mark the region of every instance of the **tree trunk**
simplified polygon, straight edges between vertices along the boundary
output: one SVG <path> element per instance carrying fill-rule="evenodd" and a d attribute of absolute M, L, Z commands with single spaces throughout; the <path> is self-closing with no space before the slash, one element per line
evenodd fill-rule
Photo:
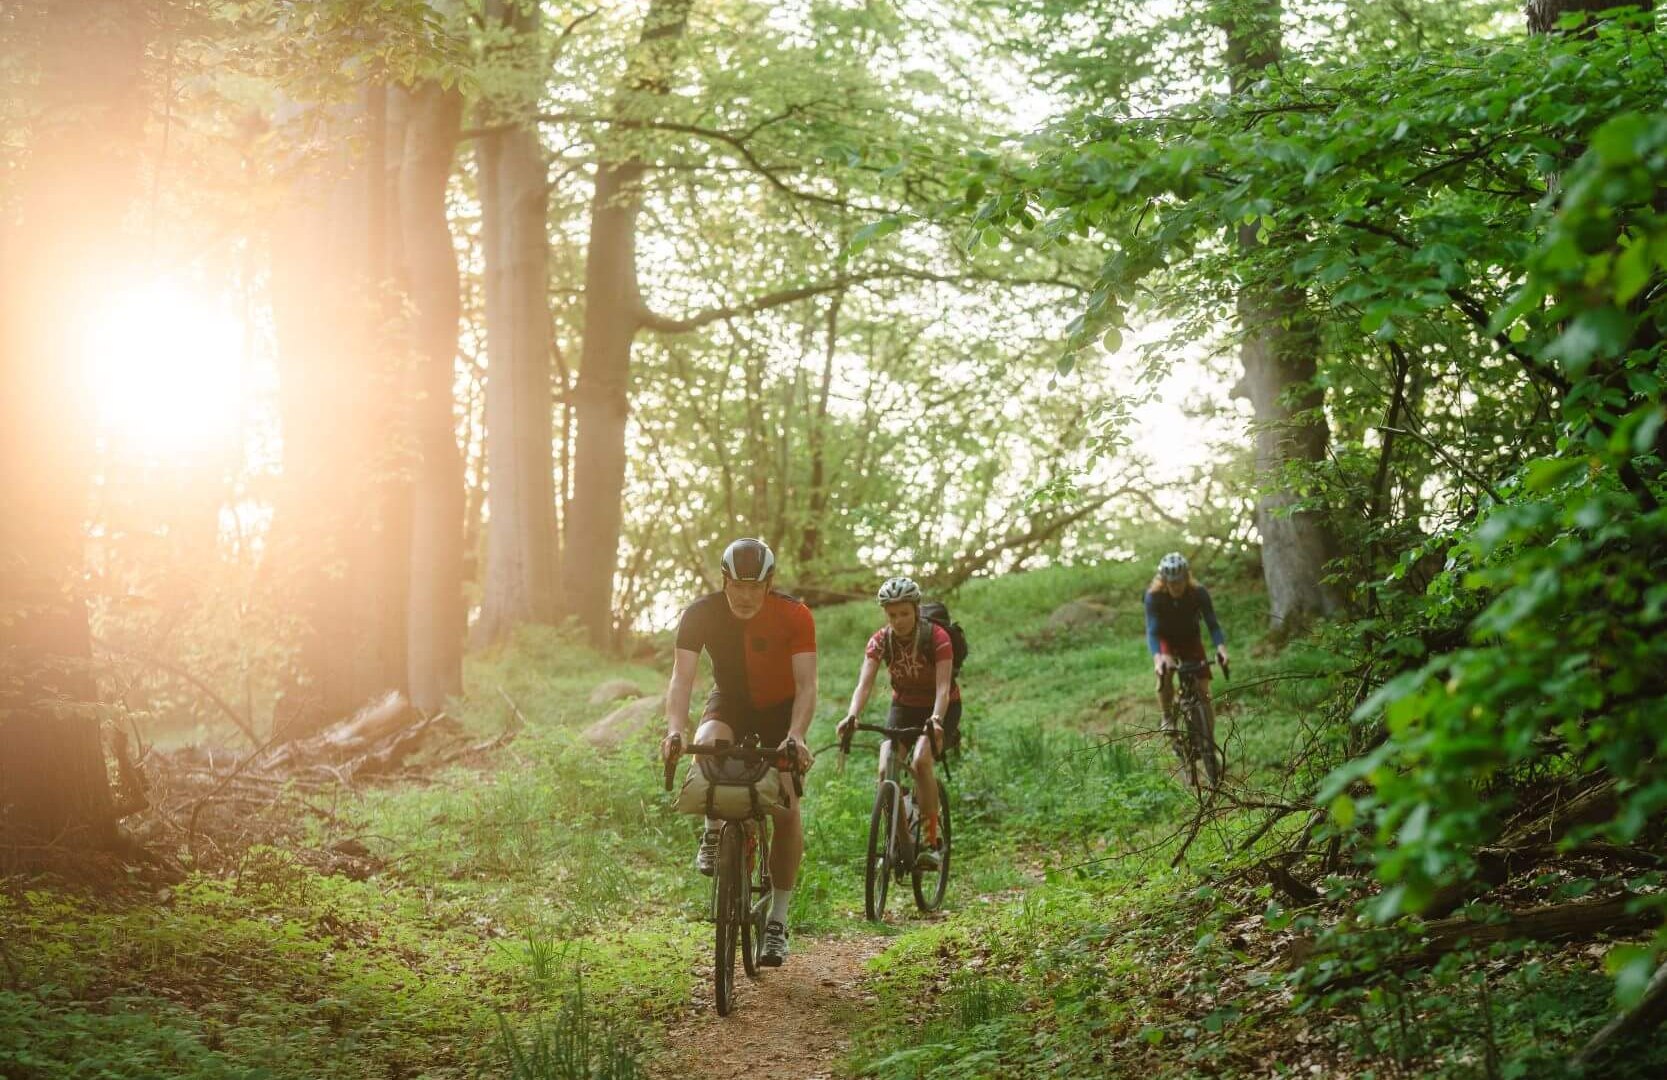
<path fill-rule="evenodd" d="M 300 624 L 300 684 L 291 688 L 282 719 L 291 736 L 306 734 L 320 723 L 350 714 L 368 699 L 405 686 L 405 596 L 408 576 L 410 504 L 398 452 L 400 415 L 394 370 L 381 342 L 387 312 L 379 294 L 388 254 L 384 113 L 379 102 L 387 92 L 380 86 L 364 89 L 358 103 L 322 118 L 320 135 L 335 151 L 295 185 L 291 205 L 276 225 L 273 238 L 273 308 L 280 353 L 280 410 L 284 441 L 284 475 L 268 562 L 292 580 Z M 363 155 L 350 149 L 352 133 L 365 134 Z"/>
<path fill-rule="evenodd" d="M 825 454 L 825 443 L 838 337 L 838 317 L 844 294 L 836 291 L 830 298 L 826 321 L 826 334 L 824 358 L 815 408 L 810 421 L 808 448 L 810 459 L 810 474 L 806 521 L 802 535 L 799 556 L 800 574 L 810 574 L 820 556 L 823 536 L 821 524 L 827 503 L 827 485 Z"/>
<path fill-rule="evenodd" d="M 1626 0 L 1625 5 L 1619 0 L 1527 0 L 1524 10 L 1530 33 L 1547 33 L 1556 30 L 1559 20 L 1565 15 L 1579 13 L 1594 16 L 1601 12 L 1623 6 L 1632 6 L 1647 12 L 1653 10 L 1653 0 Z M 1589 18 L 1585 32 L 1595 25 L 1595 19 Z"/>
<path fill-rule="evenodd" d="M 1319 344 L 1317 331 L 1301 289 L 1246 287 L 1236 303 L 1244 338 L 1240 348 L 1244 374 L 1234 393 L 1251 401 L 1255 422 L 1255 468 L 1260 492 L 1255 519 L 1262 539 L 1262 562 L 1274 632 L 1279 638 L 1295 632 L 1314 617 L 1333 614 L 1342 607 L 1338 596 L 1321 581 L 1326 563 L 1336 554 L 1336 542 L 1322 517 L 1310 512 L 1291 512 L 1299 497 L 1289 487 L 1285 471 L 1293 464 L 1323 461 L 1329 436 L 1321 408 L 1324 393 L 1314 385 Z M 1243 90 L 1266 68 L 1278 62 L 1281 50 L 1279 0 L 1264 0 L 1250 8 L 1235 0 L 1217 18 L 1226 33 L 1229 73 L 1235 93 Z M 1239 241 L 1243 248 L 1259 247 L 1258 225 L 1240 226 Z"/>
<path fill-rule="evenodd" d="M 610 159 L 605 147 L 596 171 L 586 263 L 584 335 L 574 400 L 577 419 L 574 496 L 564 565 L 564 585 L 568 603 L 594 645 L 604 648 L 611 639 L 612 595 L 623 512 L 631 346 L 644 318 L 635 258 L 636 225 L 641 205 L 641 181 L 646 165 L 635 150 L 622 159 Z M 628 92 L 615 107 L 623 112 L 631 94 L 666 94 L 673 49 L 684 33 L 692 0 L 651 0 L 638 45 L 629 62 L 624 85 Z"/>
<path fill-rule="evenodd" d="M 461 280 L 446 211 L 446 193 L 462 117 L 462 96 L 430 82 L 398 94 L 403 135 L 398 184 L 402 284 L 414 307 L 411 366 L 408 378 L 411 432 L 418 457 L 414 471 L 409 596 L 406 624 L 409 698 L 414 706 L 431 714 L 443 708 L 448 697 L 462 692 L 462 658 L 465 618 L 462 588 L 463 564 L 464 480 L 453 409 Z"/>
<path fill-rule="evenodd" d="M 558 614 L 557 568 L 558 558 L 553 471 L 550 336 L 548 293 L 547 183 L 545 154 L 532 121 L 520 121 L 483 138 L 479 147 L 488 361 L 486 400 L 487 538 L 482 610 L 473 634 L 477 645 L 500 640 L 521 623 L 552 623 Z M 520 47 L 530 49 L 537 44 L 538 7 L 496 0 L 489 7 L 489 16 L 518 35 Z"/>
<path fill-rule="evenodd" d="M 143 117 L 144 6 L 130 0 L 88 0 L 74 5 L 29 4 L 12 13 L 12 26 L 37 42 L 40 65 L 27 163 L 20 179 L 14 231 L 4 238 L 5 258 L 0 261 L 0 855 L 0 869 L 29 865 L 43 846 L 107 847 L 116 841 L 116 819 L 101 742 L 87 612 L 78 585 L 83 569 L 83 525 L 89 489 L 90 427 L 79 372 L 78 334 L 102 293 L 114 286 L 124 216 L 136 167 Z"/>

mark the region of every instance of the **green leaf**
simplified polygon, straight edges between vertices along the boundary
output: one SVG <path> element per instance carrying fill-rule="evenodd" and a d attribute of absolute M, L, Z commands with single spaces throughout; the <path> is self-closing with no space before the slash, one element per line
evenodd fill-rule
<path fill-rule="evenodd" d="M 1615 357 L 1626 348 L 1632 337 L 1633 321 L 1628 315 L 1614 307 L 1606 305 L 1581 312 L 1563 333 L 1546 350 L 1549 357 L 1560 362 L 1570 376 L 1577 378 L 1583 375 L 1594 361 Z"/>
<path fill-rule="evenodd" d="M 1653 951 L 1646 947 L 1635 945 L 1625 945 L 1612 950 L 1606 955 L 1604 964 L 1606 972 L 1615 979 L 1615 992 L 1618 1006 L 1624 1010 L 1634 1008 L 1642 998 L 1654 973 L 1655 967 Z"/>
<path fill-rule="evenodd" d="M 1646 142 L 1650 122 L 1639 113 L 1626 113 L 1612 118 L 1601 126 L 1593 137 L 1592 147 L 1600 163 L 1608 167 L 1631 165 L 1638 160 L 1640 145 Z"/>
<path fill-rule="evenodd" d="M 1577 458 L 1555 458 L 1536 461 L 1528 466 L 1523 486 L 1531 492 L 1543 492 L 1555 487 L 1571 474 L 1578 471 L 1585 466 L 1585 460 Z"/>
<path fill-rule="evenodd" d="M 1635 297 L 1649 281 L 1653 268 L 1649 253 L 1649 244 L 1635 240 L 1622 250 L 1615 262 L 1613 271 L 1614 297 L 1616 305 L 1625 305 Z"/>

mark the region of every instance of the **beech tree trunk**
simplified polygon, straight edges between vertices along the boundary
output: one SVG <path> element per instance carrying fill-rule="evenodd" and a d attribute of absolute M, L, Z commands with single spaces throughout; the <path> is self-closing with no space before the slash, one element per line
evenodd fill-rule
<path fill-rule="evenodd" d="M 547 175 L 544 151 L 532 120 L 522 120 L 482 137 L 479 148 L 487 337 L 486 440 L 488 521 L 482 609 L 473 636 L 482 645 L 504 638 L 519 623 L 553 623 L 558 613 L 558 556 L 553 473 L 551 383 L 551 326 L 548 311 Z M 496 0 L 488 6 L 488 18 L 517 33 L 521 48 L 536 46 L 539 7 Z"/>
<path fill-rule="evenodd" d="M 136 168 L 143 115 L 144 6 L 132 0 L 85 0 L 71 5 L 31 3 L 11 12 L 12 26 L 38 47 L 39 72 L 28 159 L 20 180 L 14 230 L 0 241 L 0 489 L 0 868 L 28 865 L 47 846 L 107 847 L 116 841 L 116 820 L 101 741 L 86 607 L 80 592 L 92 427 L 79 374 L 78 333 L 103 293 L 117 284 L 124 217 Z"/>
<path fill-rule="evenodd" d="M 348 715 L 370 698 L 404 687 L 406 591 L 410 556 L 410 500 L 404 481 L 397 372 L 382 342 L 391 313 L 379 296 L 388 250 L 383 87 L 366 87 L 357 104 L 323 118 L 321 136 L 334 152 L 296 186 L 291 205 L 273 232 L 273 308 L 280 349 L 280 407 L 284 438 L 284 481 L 274 522 L 271 563 L 291 579 L 300 621 L 300 679 L 279 717 L 293 736 L 306 733 L 323 722 Z M 364 135 L 362 153 L 352 149 L 354 132 Z"/>
<path fill-rule="evenodd" d="M 799 558 L 801 574 L 810 574 L 821 554 L 822 540 L 821 522 L 828 502 L 828 482 L 825 455 L 825 442 L 836 357 L 839 312 L 844 294 L 836 291 L 830 298 L 826 321 L 825 347 L 822 370 L 814 410 L 809 421 L 808 448 L 810 459 L 810 486 L 806 520 L 801 539 Z"/>
<path fill-rule="evenodd" d="M 595 646 L 608 646 L 612 636 L 612 599 L 623 512 L 631 346 L 645 316 L 637 276 L 635 241 L 645 163 L 635 151 L 614 159 L 605 144 L 596 172 L 586 263 L 584 335 L 574 400 L 577 424 L 573 502 L 563 566 L 566 601 Z M 625 112 L 634 97 L 666 94 L 676 47 L 685 31 L 692 0 L 651 0 L 638 45 L 630 59 L 617 112 Z"/>
<path fill-rule="evenodd" d="M 412 354 L 407 378 L 410 431 L 418 458 L 413 471 L 409 600 L 406 622 L 409 697 L 414 706 L 431 714 L 443 708 L 448 697 L 462 692 L 462 658 L 466 616 L 463 597 L 464 476 L 453 411 L 457 331 L 460 314 L 460 277 L 446 210 L 446 193 L 461 126 L 462 96 L 431 82 L 398 93 L 395 101 L 403 134 L 397 186 L 400 233 L 400 278 L 413 307 Z"/>
<path fill-rule="evenodd" d="M 1530 33 L 1547 33 L 1556 30 L 1559 20 L 1566 14 L 1581 13 L 1593 16 L 1605 11 L 1624 6 L 1630 6 L 1646 11 L 1653 10 L 1653 0 L 1577 0 L 1526 0 L 1524 10 Z M 1592 25 L 1592 20 L 1588 20 L 1588 26 Z"/>
<path fill-rule="evenodd" d="M 1236 305 L 1242 330 L 1241 358 L 1245 374 L 1233 393 L 1248 398 L 1253 408 L 1256 475 L 1260 492 L 1256 513 L 1271 620 L 1276 637 L 1294 633 L 1315 617 L 1334 614 L 1343 606 L 1335 592 L 1322 582 L 1325 565 L 1336 555 L 1336 542 L 1323 517 L 1308 511 L 1291 512 L 1299 497 L 1289 488 L 1285 473 L 1292 464 L 1323 461 L 1329 434 L 1321 409 L 1324 393 L 1314 385 L 1319 339 L 1301 288 L 1248 288 L 1242 290 Z M 1217 17 L 1227 36 L 1227 59 L 1233 90 L 1240 91 L 1280 58 L 1281 47 L 1279 0 L 1263 0 L 1253 6 L 1230 0 Z M 1261 245 L 1257 224 L 1239 229 L 1239 243 L 1247 249 Z"/>

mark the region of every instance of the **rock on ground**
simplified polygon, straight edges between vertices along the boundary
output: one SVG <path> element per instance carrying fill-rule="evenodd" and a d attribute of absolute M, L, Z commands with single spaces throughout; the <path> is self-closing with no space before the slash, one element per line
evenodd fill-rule
<path fill-rule="evenodd" d="M 665 696 L 662 694 L 635 700 L 622 705 L 588 727 L 583 733 L 584 738 L 599 749 L 613 748 L 639 732 L 646 729 L 657 719 L 663 715 Z"/>
<path fill-rule="evenodd" d="M 1110 625 L 1116 618 L 1116 612 L 1107 605 L 1096 601 L 1079 599 L 1068 602 L 1057 609 L 1050 615 L 1046 625 L 1050 632 L 1067 632 Z"/>
<path fill-rule="evenodd" d="M 588 703 L 593 706 L 608 705 L 620 700 L 641 697 L 643 692 L 634 682 L 622 679 L 615 679 L 600 684 L 593 689 L 588 698 Z"/>

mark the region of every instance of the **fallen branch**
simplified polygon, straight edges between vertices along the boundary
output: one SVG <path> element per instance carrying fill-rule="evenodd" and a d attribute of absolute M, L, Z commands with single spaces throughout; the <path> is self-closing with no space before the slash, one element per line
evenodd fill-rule
<path fill-rule="evenodd" d="M 1659 966 L 1647 987 L 1643 997 L 1632 1009 L 1616 1017 L 1603 1027 L 1570 1062 L 1573 1069 L 1583 1071 L 1609 1052 L 1617 1044 L 1651 1032 L 1667 1020 L 1667 962 Z"/>

